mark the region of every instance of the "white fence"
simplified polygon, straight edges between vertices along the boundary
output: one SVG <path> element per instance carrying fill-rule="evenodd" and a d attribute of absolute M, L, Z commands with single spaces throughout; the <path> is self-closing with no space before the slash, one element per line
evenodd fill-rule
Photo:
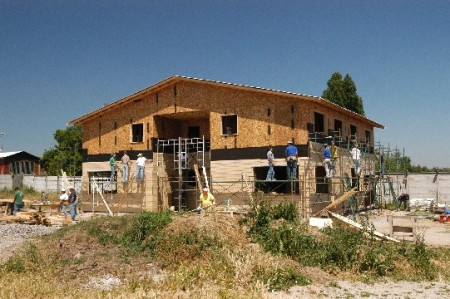
<path fill-rule="evenodd" d="M 46 193 L 50 192 L 59 191 L 63 185 L 64 181 L 62 176 L 45 176 L 23 175 L 19 175 L 0 175 L 0 189 L 13 189 L 17 186 L 22 184 L 25 186 L 30 187 L 37 191 Z M 67 177 L 67 181 L 69 182 L 69 185 L 73 186 L 78 192 L 81 188 L 82 180 L 81 176 L 74 177 Z"/>

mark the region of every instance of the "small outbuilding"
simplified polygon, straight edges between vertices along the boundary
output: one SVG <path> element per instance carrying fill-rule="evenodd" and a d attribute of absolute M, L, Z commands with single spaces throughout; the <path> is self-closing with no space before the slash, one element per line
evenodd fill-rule
<path fill-rule="evenodd" d="M 0 152 L 0 174 L 32 174 L 39 175 L 41 170 L 40 163 L 40 158 L 24 151 L 15 151 L 13 152 Z"/>

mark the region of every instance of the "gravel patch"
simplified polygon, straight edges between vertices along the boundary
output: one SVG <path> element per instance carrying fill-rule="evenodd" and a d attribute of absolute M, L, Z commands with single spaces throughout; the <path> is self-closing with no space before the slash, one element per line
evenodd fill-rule
<path fill-rule="evenodd" d="M 443 298 L 447 298 L 450 291 L 450 286 L 443 282 L 420 282 L 398 281 L 383 282 L 368 284 L 359 282 L 341 281 L 334 281 L 327 284 L 314 284 L 306 286 L 296 286 L 291 288 L 285 292 L 276 292 L 271 294 L 266 298 L 275 299 L 289 299 L 300 298 L 304 299 L 327 298 L 333 299 L 338 298 L 372 298 L 395 299 L 418 298 L 426 299 Z"/>
<path fill-rule="evenodd" d="M 32 238 L 50 234 L 59 229 L 59 227 L 51 227 L 40 225 L 31 225 L 27 224 L 13 223 L 8 224 L 2 223 L 4 224 L 0 224 L 0 252 L 3 252 L 0 256 L 0 262 L 4 262 L 12 255 L 15 250 L 20 247 L 19 245 L 27 240 Z"/>

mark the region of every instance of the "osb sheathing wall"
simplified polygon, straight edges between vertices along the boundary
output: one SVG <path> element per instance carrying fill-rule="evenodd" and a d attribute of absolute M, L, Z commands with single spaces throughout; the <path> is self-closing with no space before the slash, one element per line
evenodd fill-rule
<path fill-rule="evenodd" d="M 102 154 L 116 152 L 123 150 L 147 150 L 148 146 L 147 141 L 153 127 L 151 113 L 151 109 L 152 105 L 150 100 L 147 96 L 145 99 L 139 100 L 105 113 L 99 117 L 89 121 L 83 124 L 83 148 L 87 149 L 89 155 Z M 132 142 L 131 137 L 131 130 L 132 124 L 138 124 L 143 122 L 144 133 L 143 142 Z"/>
<path fill-rule="evenodd" d="M 152 137 L 168 139 L 181 137 L 186 138 L 189 126 L 200 126 L 200 134 L 211 140 L 211 149 L 258 147 L 262 146 L 286 144 L 288 139 L 294 139 L 296 144 L 306 144 L 308 140 L 307 123 L 314 123 L 314 111 L 323 114 L 325 131 L 333 129 L 335 118 L 343 122 L 343 135 L 347 137 L 350 133 L 349 125 L 357 126 L 358 139 L 363 142 L 365 138 L 365 130 L 369 130 L 373 141 L 373 129 L 362 121 L 314 102 L 308 101 L 299 96 L 256 90 L 240 87 L 234 87 L 202 82 L 180 81 L 156 91 L 142 95 L 137 95 L 135 100 L 113 110 L 107 111 L 99 117 L 86 121 L 83 125 L 83 148 L 88 149 L 88 154 L 92 155 L 109 153 L 124 150 L 151 150 L 149 142 Z M 222 135 L 221 116 L 237 114 L 238 123 L 236 135 Z M 131 142 L 131 124 L 144 123 L 144 142 Z"/>

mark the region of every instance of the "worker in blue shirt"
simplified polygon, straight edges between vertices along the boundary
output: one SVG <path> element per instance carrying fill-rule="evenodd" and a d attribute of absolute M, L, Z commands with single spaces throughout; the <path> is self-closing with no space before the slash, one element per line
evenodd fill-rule
<path fill-rule="evenodd" d="M 298 178 L 297 177 L 297 169 L 298 151 L 296 147 L 290 139 L 287 143 L 287 147 L 286 147 L 285 151 L 287 166 L 287 180 L 294 179 Z"/>
<path fill-rule="evenodd" d="M 326 178 L 330 178 L 331 176 L 330 172 L 331 166 L 331 151 L 327 143 L 324 144 L 323 157 L 324 155 L 323 165 L 325 169 L 326 173 Z"/>

